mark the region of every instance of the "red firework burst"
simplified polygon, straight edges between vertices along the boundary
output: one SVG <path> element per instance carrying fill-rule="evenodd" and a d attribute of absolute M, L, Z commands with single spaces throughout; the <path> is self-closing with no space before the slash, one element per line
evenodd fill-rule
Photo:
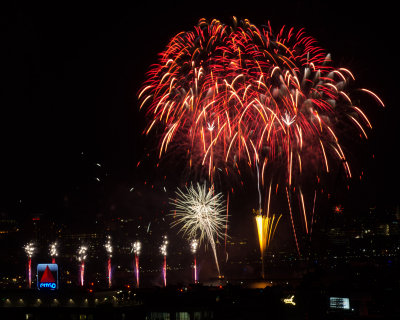
<path fill-rule="evenodd" d="M 259 29 L 247 20 L 229 27 L 216 20 L 208 23 L 202 18 L 193 31 L 179 33 L 169 43 L 160 56 L 158 64 L 152 66 L 147 79 L 139 93 L 142 109 L 145 105 L 150 121 L 145 134 L 155 129 L 161 130 L 159 157 L 170 148 L 186 153 L 191 166 L 207 168 L 210 178 L 216 167 L 233 166 L 235 162 L 244 159 L 251 167 L 257 161 L 265 165 L 268 161 L 284 160 L 286 170 L 286 183 L 291 186 L 293 173 L 301 173 L 305 157 L 312 155 L 313 162 L 318 162 L 329 172 L 329 156 L 342 162 L 347 175 L 351 177 L 350 168 L 335 131 L 337 122 L 351 124 L 367 138 L 365 127 L 371 128 L 371 124 L 363 111 L 355 105 L 346 89 L 354 78 L 351 72 L 344 68 L 333 68 L 329 54 L 316 45 L 314 38 L 306 35 L 303 29 L 298 31 L 282 28 L 276 36 L 269 25 Z M 378 97 L 370 91 L 362 90 L 372 95 L 381 103 Z"/>

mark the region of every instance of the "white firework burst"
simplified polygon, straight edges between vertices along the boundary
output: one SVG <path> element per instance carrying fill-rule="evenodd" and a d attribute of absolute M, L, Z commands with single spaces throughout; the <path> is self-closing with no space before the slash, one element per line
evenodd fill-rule
<path fill-rule="evenodd" d="M 86 260 L 87 256 L 87 250 L 88 250 L 87 246 L 83 245 L 79 247 L 78 251 L 77 260 L 81 262 Z"/>
<path fill-rule="evenodd" d="M 108 257 L 111 258 L 112 256 L 113 249 L 112 246 L 111 240 L 111 236 L 107 236 L 107 241 L 105 245 L 105 247 Z"/>
<path fill-rule="evenodd" d="M 168 241 L 167 236 L 164 236 L 163 239 L 163 241 L 160 247 L 160 252 L 163 256 L 167 256 L 167 251 Z"/>
<path fill-rule="evenodd" d="M 197 239 L 193 239 L 190 243 L 190 248 L 192 253 L 195 254 L 196 254 L 198 247 L 198 243 Z"/>
<path fill-rule="evenodd" d="M 57 251 L 58 243 L 56 242 L 52 243 L 51 242 L 50 249 L 50 256 L 53 257 L 57 257 L 58 255 L 58 249 Z"/>
<path fill-rule="evenodd" d="M 29 258 L 33 258 L 32 257 L 34 254 L 36 250 L 35 246 L 36 245 L 32 242 L 29 243 L 24 246 L 24 249 L 26 253 Z"/>
<path fill-rule="evenodd" d="M 223 238 L 223 230 L 226 222 L 226 218 L 224 214 L 225 210 L 223 197 L 221 193 L 215 193 L 213 186 L 208 189 L 206 182 L 201 186 L 198 182 L 195 188 L 191 183 L 189 189 L 187 186 L 185 192 L 179 189 L 176 191 L 177 199 L 171 199 L 171 203 L 175 207 L 173 215 L 176 219 L 171 223 L 172 227 L 180 225 L 180 232 L 190 239 L 199 239 L 199 244 L 206 240 L 211 246 L 213 251 L 218 271 L 220 274 L 216 250 L 215 241 L 218 237 Z"/>
<path fill-rule="evenodd" d="M 135 241 L 132 245 L 132 250 L 135 255 L 139 256 L 141 252 L 141 242 L 139 241 Z"/>

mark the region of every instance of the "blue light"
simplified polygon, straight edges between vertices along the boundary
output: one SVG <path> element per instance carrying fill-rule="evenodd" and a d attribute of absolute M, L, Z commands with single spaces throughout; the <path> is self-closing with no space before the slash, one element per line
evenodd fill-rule
<path fill-rule="evenodd" d="M 40 283 L 39 287 L 42 288 L 47 288 L 56 289 L 56 283 Z"/>

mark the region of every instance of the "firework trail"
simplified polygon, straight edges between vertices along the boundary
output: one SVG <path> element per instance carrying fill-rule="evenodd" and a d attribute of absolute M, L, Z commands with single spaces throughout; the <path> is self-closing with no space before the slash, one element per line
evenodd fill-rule
<path fill-rule="evenodd" d="M 83 245 L 79 247 L 78 252 L 77 259 L 80 263 L 80 273 L 79 281 L 81 286 L 84 286 L 84 275 L 85 265 L 85 261 L 87 257 L 87 250 L 88 250 L 87 246 Z"/>
<path fill-rule="evenodd" d="M 199 245 L 205 240 L 210 244 L 213 251 L 219 276 L 220 272 L 218 261 L 215 242 L 216 238 L 223 238 L 223 230 L 226 223 L 225 211 L 223 198 L 221 193 L 215 194 L 214 187 L 208 188 L 206 182 L 202 186 L 198 183 L 196 187 L 191 184 L 184 192 L 178 188 L 176 192 L 177 199 L 171 199 L 171 203 L 175 207 L 173 216 L 176 218 L 170 225 L 175 226 L 180 225 L 180 231 L 190 239 L 199 239 Z"/>
<path fill-rule="evenodd" d="M 162 270 L 164 286 L 165 288 L 167 284 L 166 276 L 167 266 L 166 260 L 167 254 L 167 249 L 168 243 L 167 236 L 165 236 L 164 235 L 162 244 L 160 247 L 160 252 L 163 256 L 163 266 Z"/>
<path fill-rule="evenodd" d="M 55 257 L 59 256 L 58 255 L 58 244 L 59 243 L 55 242 L 50 245 L 49 253 L 50 251 L 50 256 L 52 259 L 52 263 L 55 263 Z"/>
<path fill-rule="evenodd" d="M 137 241 L 135 241 L 132 245 L 132 250 L 134 254 L 135 258 L 135 270 L 136 282 L 136 286 L 139 287 L 139 258 L 141 251 L 141 242 Z"/>
<path fill-rule="evenodd" d="M 173 37 L 161 54 L 158 62 L 152 66 L 138 95 L 140 107 L 146 110 L 150 122 L 143 133 L 159 132 L 159 157 L 168 152 L 181 155 L 188 161 L 189 167 L 201 172 L 206 172 L 213 185 L 215 172 L 222 171 L 229 175 L 233 172 L 240 174 L 237 164 L 241 163 L 257 171 L 258 181 L 271 174 L 279 175 L 287 194 L 295 194 L 303 204 L 304 196 L 299 192 L 302 181 L 314 176 L 317 181 L 322 173 L 328 174 L 338 166 L 343 166 L 347 179 L 352 177 L 348 158 L 341 143 L 341 134 L 347 136 L 355 133 L 366 140 L 372 126 L 366 114 L 359 105 L 364 95 L 372 97 L 378 104 L 385 106 L 376 94 L 366 89 L 353 89 L 354 75 L 346 68 L 334 66 L 331 56 L 318 46 L 316 40 L 305 33 L 304 29 L 284 28 L 274 33 L 269 23 L 265 26 L 258 27 L 246 20 L 238 21 L 234 17 L 232 26 L 226 25 L 215 19 L 209 22 L 202 18 L 192 31 L 182 32 Z M 309 214 L 305 211 L 305 205 L 301 205 L 300 212 L 306 234 L 311 230 Z"/>
<path fill-rule="evenodd" d="M 196 239 L 192 239 L 190 243 L 190 246 L 191 252 L 193 255 L 194 263 L 193 267 L 194 271 L 194 283 L 196 283 L 198 282 L 197 267 L 196 255 L 198 247 L 198 241 Z"/>
<path fill-rule="evenodd" d="M 111 236 L 108 236 L 107 239 L 107 243 L 106 241 L 105 247 L 108 258 L 107 262 L 108 278 L 108 284 L 109 288 L 111 287 L 112 283 L 112 270 L 111 261 L 113 248 L 112 247 L 111 240 Z"/>
<path fill-rule="evenodd" d="M 24 246 L 25 253 L 27 254 L 28 258 L 28 277 L 27 282 L 29 290 L 31 287 L 32 271 L 31 267 L 32 257 L 34 254 L 36 250 L 35 246 L 33 242 L 30 242 Z"/>

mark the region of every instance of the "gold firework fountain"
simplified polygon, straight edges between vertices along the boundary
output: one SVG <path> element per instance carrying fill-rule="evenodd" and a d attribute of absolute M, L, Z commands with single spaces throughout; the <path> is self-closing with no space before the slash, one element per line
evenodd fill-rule
<path fill-rule="evenodd" d="M 262 278 L 265 279 L 264 264 L 264 259 L 265 253 L 269 246 L 273 238 L 278 224 L 280 220 L 282 215 L 277 216 L 273 214 L 274 215 L 264 215 L 261 209 L 257 210 L 253 209 L 253 213 L 255 217 L 257 228 L 260 250 L 262 266 L 261 273 Z"/>

